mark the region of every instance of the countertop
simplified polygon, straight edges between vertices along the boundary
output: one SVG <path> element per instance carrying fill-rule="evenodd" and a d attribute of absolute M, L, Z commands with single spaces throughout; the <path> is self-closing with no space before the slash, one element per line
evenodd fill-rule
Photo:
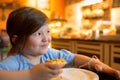
<path fill-rule="evenodd" d="M 90 41 L 103 42 L 109 42 L 107 43 L 111 42 L 110 43 L 112 42 L 116 43 L 120 42 L 120 35 L 112 36 L 114 35 L 107 36 L 103 36 L 101 35 L 100 37 L 96 39 L 94 38 L 90 39 L 86 39 L 74 38 L 51 38 L 54 40 L 70 40 L 83 41 L 89 41 L 90 43 Z"/>

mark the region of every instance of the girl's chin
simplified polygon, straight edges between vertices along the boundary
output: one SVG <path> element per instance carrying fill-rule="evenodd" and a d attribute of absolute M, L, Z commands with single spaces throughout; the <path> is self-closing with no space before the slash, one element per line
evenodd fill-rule
<path fill-rule="evenodd" d="M 46 54 L 48 49 L 44 50 L 43 51 L 42 49 L 41 54 Z"/>
<path fill-rule="evenodd" d="M 42 52 L 40 53 L 41 55 L 46 54 L 46 52 Z"/>
<path fill-rule="evenodd" d="M 43 49 L 38 49 L 34 52 L 37 53 L 38 55 L 42 55 L 47 53 L 48 48 L 43 48 L 45 49 L 41 48 Z"/>
<path fill-rule="evenodd" d="M 36 54 L 35 55 L 37 56 L 46 54 L 47 53 L 42 51 L 40 52 L 39 52 Z"/>

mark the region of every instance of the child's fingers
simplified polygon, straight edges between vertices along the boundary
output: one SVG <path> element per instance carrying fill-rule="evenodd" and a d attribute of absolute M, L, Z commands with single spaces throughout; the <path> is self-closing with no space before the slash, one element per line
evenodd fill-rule
<path fill-rule="evenodd" d="M 95 66 L 95 70 L 99 72 L 102 72 L 103 71 L 103 67 L 97 64 Z"/>

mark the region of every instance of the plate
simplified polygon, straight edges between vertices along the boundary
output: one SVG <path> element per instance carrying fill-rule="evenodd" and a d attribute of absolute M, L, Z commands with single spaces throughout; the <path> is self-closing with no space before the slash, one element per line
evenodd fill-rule
<path fill-rule="evenodd" d="M 91 71 L 83 69 L 73 68 L 64 68 L 63 71 L 64 72 L 60 74 L 60 78 L 62 78 L 59 80 L 99 80 L 99 78 L 97 74 Z"/>

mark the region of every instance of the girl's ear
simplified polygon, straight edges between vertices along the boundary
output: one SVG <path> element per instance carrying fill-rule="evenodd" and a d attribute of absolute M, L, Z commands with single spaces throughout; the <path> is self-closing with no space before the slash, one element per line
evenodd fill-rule
<path fill-rule="evenodd" d="M 13 35 L 12 40 L 13 43 L 15 43 L 17 38 L 19 37 L 17 35 Z"/>

